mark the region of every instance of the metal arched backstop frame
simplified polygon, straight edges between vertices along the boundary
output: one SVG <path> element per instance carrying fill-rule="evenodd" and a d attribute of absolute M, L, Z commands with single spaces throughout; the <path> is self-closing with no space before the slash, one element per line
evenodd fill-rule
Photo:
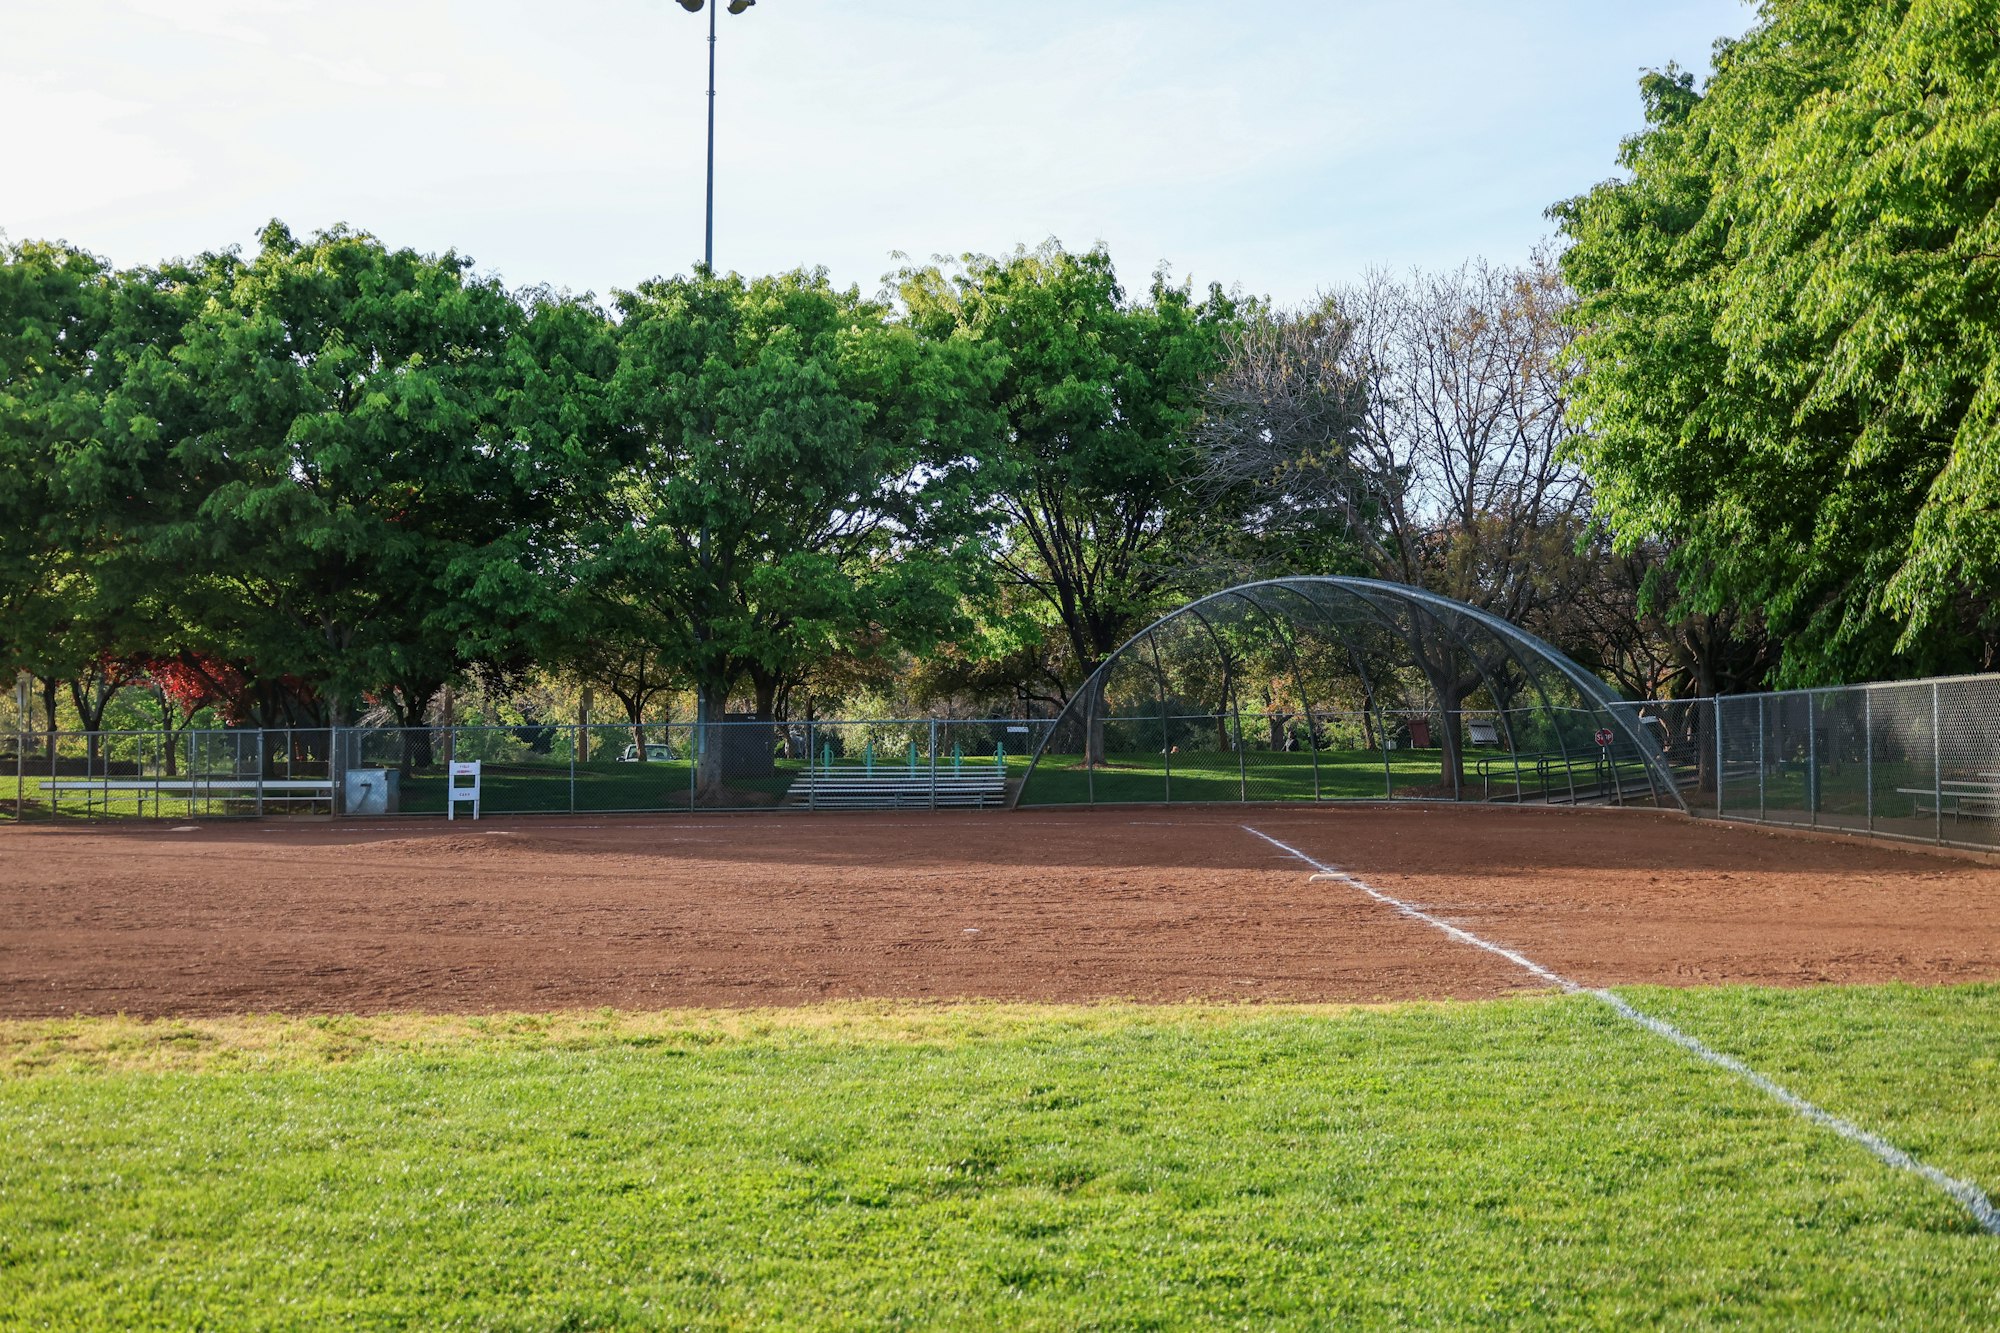
<path fill-rule="evenodd" d="M 1486 712 L 1505 736 L 1504 749 L 1484 756 L 1486 767 L 1512 753 L 1515 798 L 1524 800 L 1520 758 L 1528 733 L 1540 742 L 1541 799 L 1580 799 L 1579 771 L 1607 798 L 1687 808 L 1656 738 L 1605 682 L 1542 639 L 1499 616 L 1422 589 L 1373 579 L 1332 576 L 1297 576 L 1243 584 L 1197 599 L 1150 624 L 1114 651 L 1077 690 L 1037 747 L 1015 798 L 1020 805 L 1072 803 L 1077 797 L 1036 800 L 1036 781 L 1070 745 L 1082 750 L 1081 781 L 1089 803 L 1149 797 L 1098 797 L 1094 774 L 1107 767 L 1104 733 L 1113 724 L 1157 726 L 1164 800 L 1250 799 L 1246 744 L 1242 703 L 1244 653 L 1229 640 L 1245 641 L 1296 693 L 1293 713 L 1268 704 L 1265 716 L 1273 735 L 1303 713 L 1313 800 L 1376 799 L 1322 795 L 1320 723 L 1323 716 L 1361 716 L 1372 737 L 1390 718 L 1383 691 L 1430 688 L 1431 716 L 1449 733 L 1439 743 L 1461 759 L 1439 764 L 1452 778 L 1448 798 L 1484 794 L 1466 791 L 1462 718 Z M 1236 753 L 1243 777 L 1236 796 L 1173 795 L 1175 671 L 1183 684 L 1198 677 L 1216 706 L 1204 712 Z M 1345 668 L 1320 667 L 1363 695 L 1362 709 L 1337 714 L 1312 697 L 1315 683 L 1307 658 L 1316 651 L 1321 662 L 1344 658 Z M 1142 697 L 1150 691 L 1157 702 L 1157 716 L 1118 712 L 1110 697 Z M 1383 730 L 1384 770 L 1392 747 Z M 1396 795 L 1393 774 L 1383 795 Z"/>

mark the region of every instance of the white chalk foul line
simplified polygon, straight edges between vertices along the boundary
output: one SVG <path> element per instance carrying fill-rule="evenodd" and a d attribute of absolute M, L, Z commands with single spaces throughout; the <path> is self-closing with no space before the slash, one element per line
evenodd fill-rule
<path fill-rule="evenodd" d="M 1312 878 L 1340 881 L 1408 917 L 1422 921 L 1460 941 L 1503 958 L 1563 991 L 1591 995 L 1630 1021 L 1670 1041 L 1703 1060 L 1740 1077 L 1810 1121 L 1866 1148 L 1886 1165 L 1918 1175 L 1961 1204 L 1985 1232 L 2000 1236 L 2000 1212 L 1980 1188 L 1919 1160 L 1887 1140 L 1808 1101 L 1734 1057 L 1714 1049 L 1667 1022 L 1642 1011 L 1608 990 L 1586 987 L 1559 974 L 1510 949 L 1483 938 L 1380 891 L 1355 876 L 1331 867 L 1251 826 L 1241 828 L 1318 871 Z"/>

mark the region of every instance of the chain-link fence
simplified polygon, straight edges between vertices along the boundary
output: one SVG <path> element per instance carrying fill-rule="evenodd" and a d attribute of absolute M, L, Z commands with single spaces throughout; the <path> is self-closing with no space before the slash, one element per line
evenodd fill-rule
<path fill-rule="evenodd" d="M 2000 850 L 2000 675 L 1697 699 L 1611 704 L 1627 724 L 1611 732 L 1598 711 L 1581 707 L 1306 710 L 1276 693 L 1258 707 L 1188 708 L 1185 692 L 1127 693 L 1144 707 L 1107 705 L 1096 728 L 1062 728 L 1047 720 L 886 719 L 561 726 L 59 732 L 31 730 L 24 714 L 0 741 L 0 819 L 206 818 L 330 813 L 444 815 L 452 762 L 479 761 L 482 814 L 596 814 L 706 810 L 989 807 L 1013 802 L 1033 765 L 1032 805 L 1405 799 L 1683 804 L 1695 814 Z M 1444 743 L 1446 726 L 1456 728 L 1456 773 Z M 1677 794 L 1661 798 L 1662 770 Z"/>
<path fill-rule="evenodd" d="M 1643 730 L 1657 739 L 1691 812 L 1729 819 L 1820 828 L 1979 849 L 2000 849 L 2000 674 L 1675 701 L 1620 704 Z"/>
<path fill-rule="evenodd" d="M 331 811 L 334 807 L 334 733 L 323 729 L 58 732 L 18 730 L 0 758 L 0 817 L 153 818 L 171 819 Z"/>
<path fill-rule="evenodd" d="M 1322 802 L 1427 799 L 1520 802 L 1653 802 L 1656 795 L 1643 758 L 1624 736 L 1605 734 L 1602 716 L 1585 709 L 1462 710 L 1450 715 L 1435 709 L 1317 711 L 1275 709 L 1256 713 L 1179 711 L 1170 707 L 1159 716 L 1112 714 L 1095 728 L 1056 727 L 1035 766 L 1032 787 L 1022 800 L 1031 805 L 1251 802 Z M 1444 747 L 1447 725 L 1458 730 L 1456 749 Z"/>
<path fill-rule="evenodd" d="M 701 810 L 988 807 L 1007 803 L 1049 723 L 1025 719 L 947 719 L 775 722 L 738 719 L 708 724 L 568 725 L 57 733 L 17 728 L 0 740 L 0 819 L 207 818 L 292 814 L 445 815 L 452 764 L 478 761 L 481 814 L 629 813 Z"/>

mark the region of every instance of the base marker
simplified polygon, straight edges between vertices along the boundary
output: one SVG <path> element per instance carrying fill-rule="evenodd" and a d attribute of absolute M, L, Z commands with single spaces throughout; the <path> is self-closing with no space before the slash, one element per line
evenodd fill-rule
<path fill-rule="evenodd" d="M 1315 869 L 1310 881 L 1329 880 L 1345 883 L 1403 915 L 1421 921 L 1464 943 L 1499 956 L 1565 992 L 1590 995 L 1624 1018 L 1676 1044 L 1706 1062 L 1739 1076 L 1804 1118 L 1866 1148 L 1887 1166 L 1917 1174 L 1962 1205 L 1984 1232 L 2000 1236 L 2000 1211 L 1977 1185 L 1953 1176 L 1920 1160 L 1885 1139 L 1810 1102 L 1736 1058 L 1712 1048 L 1673 1025 L 1640 1010 L 1609 990 L 1584 986 L 1537 963 L 1518 952 L 1488 940 L 1378 890 L 1357 877 L 1326 864 L 1250 825 L 1239 827 Z"/>

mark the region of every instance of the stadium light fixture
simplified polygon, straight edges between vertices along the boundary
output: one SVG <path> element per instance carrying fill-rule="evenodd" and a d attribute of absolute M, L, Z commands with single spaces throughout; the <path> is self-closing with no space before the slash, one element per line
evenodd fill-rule
<path fill-rule="evenodd" d="M 713 249 L 713 208 L 714 200 L 716 32 L 717 10 L 722 6 L 719 0 L 710 9 L 707 155 L 707 180 L 705 226 L 704 265 L 712 273 L 714 268 Z M 757 0 L 727 0 L 727 10 L 733 15 L 742 14 L 755 4 Z M 689 13 L 698 13 L 704 8 L 705 0 L 678 0 L 679 4 Z"/>

